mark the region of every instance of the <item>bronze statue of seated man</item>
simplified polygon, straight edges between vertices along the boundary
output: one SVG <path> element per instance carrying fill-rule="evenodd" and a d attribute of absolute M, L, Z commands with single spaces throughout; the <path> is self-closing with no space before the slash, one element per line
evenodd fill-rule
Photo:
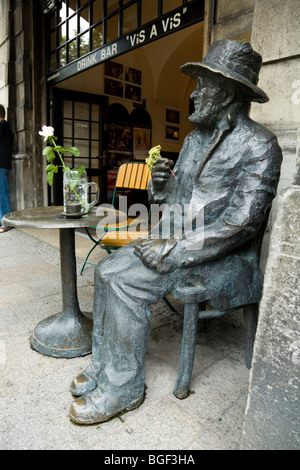
<path fill-rule="evenodd" d="M 181 70 L 197 80 L 197 86 L 191 97 L 196 108 L 189 119 L 196 127 L 186 138 L 173 171 L 176 179 L 170 173 L 170 168 L 165 160 L 160 160 L 154 165 L 149 186 L 149 199 L 151 203 L 171 205 L 203 205 L 203 226 L 177 236 L 176 215 L 169 236 L 160 238 L 151 236 L 130 244 L 107 257 L 96 266 L 95 273 L 93 347 L 91 364 L 72 382 L 71 391 L 78 398 L 72 403 L 70 417 L 74 422 L 88 424 L 105 421 L 122 411 L 135 408 L 143 402 L 145 381 L 144 359 L 151 330 L 150 306 L 179 286 L 197 285 L 204 301 L 221 310 L 258 302 L 261 296 L 262 282 L 257 255 L 250 242 L 255 237 L 276 194 L 282 157 L 276 138 L 271 132 L 249 118 L 251 101 L 266 103 L 269 97 L 257 86 L 262 57 L 253 50 L 250 44 L 227 40 L 214 42 L 202 62 L 184 64 Z M 164 213 L 159 223 L 163 224 Z"/>

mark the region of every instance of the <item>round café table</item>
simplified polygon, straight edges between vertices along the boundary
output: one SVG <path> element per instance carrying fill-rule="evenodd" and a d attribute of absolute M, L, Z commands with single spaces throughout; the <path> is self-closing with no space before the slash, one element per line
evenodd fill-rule
<path fill-rule="evenodd" d="M 101 220 L 107 224 L 118 223 L 124 214 L 111 208 L 104 208 L 99 216 L 99 208 L 91 208 L 89 213 L 78 218 L 67 218 L 63 213 L 63 207 L 57 206 L 50 206 L 12 212 L 4 216 L 2 220 L 2 225 L 24 228 L 52 229 L 59 228 L 60 240 L 60 260 L 62 291 L 62 312 L 45 319 L 37 325 L 31 337 L 31 345 L 34 350 L 49 356 L 65 358 L 72 358 L 90 354 L 92 349 L 92 325 L 91 314 L 83 314 L 80 309 L 77 294 L 77 276 L 75 250 L 75 229 L 101 226 Z"/>

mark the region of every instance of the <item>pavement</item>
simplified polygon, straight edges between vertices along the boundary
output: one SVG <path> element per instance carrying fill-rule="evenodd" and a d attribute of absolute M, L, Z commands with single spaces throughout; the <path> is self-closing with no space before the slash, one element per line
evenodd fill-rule
<path fill-rule="evenodd" d="M 60 311 L 62 305 L 58 230 L 14 229 L 0 235 L 0 410 L 0 450 L 102 450 L 109 456 L 138 451 L 176 451 L 188 455 L 201 450 L 239 450 L 240 446 L 248 391 L 249 372 L 245 365 L 245 347 L 242 311 L 219 319 L 209 320 L 206 333 L 198 333 L 190 396 L 184 400 L 177 400 L 172 392 L 175 384 L 179 360 L 183 319 L 183 305 L 173 302 L 177 312 L 172 312 L 162 300 L 152 308 L 153 327 L 146 359 L 146 398 L 140 407 L 135 410 L 121 414 L 105 423 L 88 426 L 76 425 L 69 420 L 69 411 L 73 398 L 69 390 L 70 382 L 91 362 L 91 355 L 79 358 L 65 359 L 49 357 L 34 351 L 30 346 L 30 337 L 36 325 L 42 320 Z M 92 312 L 94 283 L 93 277 L 94 266 L 88 265 L 81 277 L 80 272 L 84 257 L 91 245 L 89 240 L 80 233 L 75 236 L 78 278 L 78 296 L 82 311 Z M 91 260 L 97 262 L 107 255 L 103 250 L 96 249 Z"/>

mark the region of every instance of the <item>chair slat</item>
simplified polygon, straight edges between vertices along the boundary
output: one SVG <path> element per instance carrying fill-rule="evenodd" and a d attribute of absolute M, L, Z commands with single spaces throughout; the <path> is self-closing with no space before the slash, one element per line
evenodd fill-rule
<path fill-rule="evenodd" d="M 132 164 L 131 165 L 131 171 L 129 184 L 129 188 L 132 189 L 136 189 L 137 181 L 137 174 L 139 165 L 138 163 L 134 163 Z"/>
<path fill-rule="evenodd" d="M 148 188 L 149 178 L 149 173 L 150 173 L 148 169 L 147 165 L 144 165 L 142 178 L 140 188 L 142 190 L 146 190 Z"/>
<path fill-rule="evenodd" d="M 116 187 L 124 187 L 124 183 L 125 179 L 127 166 L 125 165 L 121 165 L 119 168 L 117 176 L 116 185 Z"/>
<path fill-rule="evenodd" d="M 138 164 L 137 181 L 137 185 L 136 189 L 141 189 L 141 183 L 144 170 L 145 164 L 140 164 L 142 163 Z"/>
<path fill-rule="evenodd" d="M 125 174 L 122 188 L 129 188 L 129 184 L 131 172 L 131 167 L 128 163 L 126 166 L 126 164 L 124 165 L 126 172 L 125 170 Z"/>

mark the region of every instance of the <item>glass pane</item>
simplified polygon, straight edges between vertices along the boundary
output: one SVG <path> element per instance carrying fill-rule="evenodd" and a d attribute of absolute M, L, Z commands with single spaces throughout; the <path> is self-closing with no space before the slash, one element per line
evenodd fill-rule
<path fill-rule="evenodd" d="M 88 32 L 84 34 L 79 38 L 79 44 L 80 50 L 79 55 L 82 56 L 88 53 L 89 51 L 89 32 Z"/>
<path fill-rule="evenodd" d="M 100 138 L 99 133 L 99 124 L 95 123 L 93 123 L 91 124 L 92 128 L 92 133 L 91 135 L 92 139 L 98 139 Z"/>
<path fill-rule="evenodd" d="M 69 156 L 70 157 L 64 156 L 64 161 L 67 167 L 72 168 L 73 168 L 74 164 L 73 166 L 73 159 Z M 64 146 L 66 148 L 72 145 L 73 144 L 66 145 L 65 143 Z"/>
<path fill-rule="evenodd" d="M 63 120 L 63 132 L 64 138 L 72 138 L 72 121 L 67 120 Z"/>
<path fill-rule="evenodd" d="M 68 44 L 69 58 L 69 62 L 70 62 L 74 61 L 77 57 L 77 48 L 76 39 Z"/>
<path fill-rule="evenodd" d="M 89 27 L 89 7 L 85 8 L 80 12 L 80 19 L 79 17 L 80 24 L 79 29 L 80 27 L 80 32 L 82 32 L 86 31 Z"/>
<path fill-rule="evenodd" d="M 98 140 L 96 143 L 96 141 L 92 141 L 91 144 L 91 156 L 94 157 L 94 158 L 99 156 L 99 144 Z"/>
<path fill-rule="evenodd" d="M 68 13 L 70 17 L 70 14 L 72 14 L 72 12 L 75 12 L 77 8 L 76 4 L 77 2 L 77 0 L 69 0 L 69 9 Z"/>
<path fill-rule="evenodd" d="M 72 118 L 72 101 L 65 100 L 63 106 L 63 117 L 66 118 Z"/>
<path fill-rule="evenodd" d="M 76 166 L 80 167 L 82 165 L 87 166 L 88 164 L 88 162 L 83 158 L 86 157 L 89 155 L 89 141 L 85 141 L 76 139 L 74 141 L 74 145 L 80 152 L 80 156 L 78 157 L 76 157 L 75 162 Z"/>
<path fill-rule="evenodd" d="M 89 139 L 89 123 L 81 121 L 76 121 L 74 124 L 74 134 L 75 138 L 82 139 Z"/>
<path fill-rule="evenodd" d="M 62 23 L 64 24 L 58 28 L 58 31 L 59 45 L 64 44 L 66 41 L 66 23 Z"/>
<path fill-rule="evenodd" d="M 107 35 L 106 42 L 110 42 L 118 38 L 118 15 L 115 15 L 110 19 L 106 21 Z"/>
<path fill-rule="evenodd" d="M 98 169 L 99 167 L 99 159 L 92 159 L 91 162 L 91 167 L 95 169 Z M 95 181 L 98 185 L 98 177 L 94 177 L 97 179 Z"/>
<path fill-rule="evenodd" d="M 72 146 L 72 140 L 68 139 L 65 139 L 64 137 L 63 144 L 64 148 L 67 148 Z M 64 161 L 65 159 L 65 158 L 69 158 L 69 159 L 71 158 L 70 154 L 66 154 L 67 156 L 65 157 L 64 155 Z"/>
<path fill-rule="evenodd" d="M 163 0 L 163 14 L 168 13 L 168 12 L 173 10 L 181 6 L 182 6 L 182 0 Z"/>
<path fill-rule="evenodd" d="M 79 102 L 75 102 L 74 105 L 74 118 L 80 120 L 89 120 L 89 103 Z"/>
<path fill-rule="evenodd" d="M 64 45 L 59 51 L 59 67 L 65 66 L 66 64 L 66 48 Z"/>
<path fill-rule="evenodd" d="M 136 29 L 137 27 L 137 6 L 136 4 L 126 8 L 123 12 L 123 19 L 122 34 L 125 34 Z"/>
<path fill-rule="evenodd" d="M 68 21 L 68 25 L 69 31 L 68 30 L 69 39 L 75 38 L 77 34 L 77 15 L 75 15 Z"/>
<path fill-rule="evenodd" d="M 97 23 L 103 19 L 103 2 L 101 1 L 96 0 L 93 4 L 93 15 L 92 22 L 93 24 Z"/>
<path fill-rule="evenodd" d="M 102 46 L 103 44 L 102 25 L 99 26 L 92 29 L 92 50 L 94 50 Z"/>
<path fill-rule="evenodd" d="M 107 15 L 111 14 L 113 12 L 118 9 L 119 5 L 119 0 L 107 0 Z"/>
<path fill-rule="evenodd" d="M 93 103 L 92 108 L 92 114 L 91 119 L 94 121 L 99 121 L 99 105 L 94 105 Z"/>
<path fill-rule="evenodd" d="M 141 20 L 142 24 L 145 24 L 156 19 L 158 15 L 158 12 L 157 3 L 154 8 L 153 2 L 149 2 L 149 0 L 142 0 L 141 9 L 142 12 L 141 16 Z"/>
<path fill-rule="evenodd" d="M 60 22 L 66 19 L 67 15 L 67 9 L 66 2 L 62 2 L 61 4 L 61 8 L 59 13 L 60 17 L 60 21 L 58 22 Z"/>

